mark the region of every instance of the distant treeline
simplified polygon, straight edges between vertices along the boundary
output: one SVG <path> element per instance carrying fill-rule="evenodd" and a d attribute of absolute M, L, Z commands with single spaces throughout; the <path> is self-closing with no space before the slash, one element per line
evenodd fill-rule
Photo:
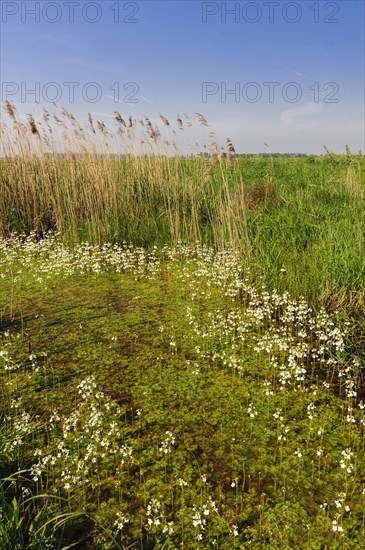
<path fill-rule="evenodd" d="M 341 154 L 337 155 L 334 153 L 329 152 L 325 154 L 288 153 L 273 153 L 264 152 L 260 153 L 237 153 L 231 154 L 232 158 L 248 157 L 253 158 L 321 158 L 331 156 L 341 156 Z M 61 153 L 57 154 L 51 153 L 45 153 L 44 157 L 55 158 L 53 157 L 64 158 L 69 158 L 70 156 L 74 158 L 82 158 L 85 156 L 81 153 Z M 201 153 L 192 153 L 188 155 L 179 155 L 179 158 L 186 159 L 191 158 L 209 158 L 213 155 L 207 152 Z M 126 158 L 126 155 L 122 154 L 104 154 L 98 154 L 98 158 Z M 168 157 L 168 155 L 160 154 L 158 156 L 166 158 Z M 146 158 L 151 155 L 145 154 L 140 156 Z M 362 152 L 359 150 L 358 155 L 362 156 Z"/>

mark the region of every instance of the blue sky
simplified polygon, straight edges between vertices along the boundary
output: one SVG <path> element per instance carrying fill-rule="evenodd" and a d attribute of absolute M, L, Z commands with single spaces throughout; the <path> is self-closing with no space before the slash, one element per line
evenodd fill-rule
<path fill-rule="evenodd" d="M 31 111 L 36 117 L 41 105 L 52 111 L 50 100 L 58 95 L 59 103 L 70 109 L 81 122 L 85 122 L 89 111 L 109 125 L 113 125 L 113 112 L 118 109 L 123 115 L 146 116 L 157 121 L 159 112 L 172 119 L 179 113 L 187 113 L 193 120 L 195 112 L 201 112 L 222 139 L 230 136 L 238 152 L 257 152 L 265 150 L 264 142 L 268 143 L 272 151 L 287 152 L 323 153 L 323 145 L 337 152 L 343 151 L 347 143 L 352 150 L 364 149 L 364 32 L 365 25 L 364 2 L 360 0 L 323 1 L 305 0 L 294 2 L 264 1 L 218 2 L 184 1 L 58 0 L 23 1 L 1 0 L 1 64 L 2 100 L 13 101 L 22 115 Z M 28 92 L 37 88 L 37 96 Z M 74 98 L 69 92 L 74 87 Z"/>

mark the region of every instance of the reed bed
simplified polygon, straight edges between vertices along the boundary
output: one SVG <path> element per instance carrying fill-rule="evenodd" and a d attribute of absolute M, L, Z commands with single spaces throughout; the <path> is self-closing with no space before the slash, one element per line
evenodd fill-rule
<path fill-rule="evenodd" d="M 219 146 L 215 135 L 202 115 L 197 113 L 197 124 L 207 130 L 206 143 L 189 143 L 189 130 L 193 125 L 189 118 L 178 115 L 174 124 L 161 114 L 161 129 L 147 117 L 137 120 L 129 116 L 124 120 L 118 111 L 114 116 L 115 129 L 111 130 L 102 122 L 94 120 L 89 112 L 87 125 L 83 128 L 70 112 L 61 107 L 59 117 L 44 110 L 40 121 L 29 115 L 27 124 L 20 123 L 14 106 L 7 101 L 4 108 L 12 125 L 4 124 L 2 129 L 4 146 L 2 162 L 3 182 L 1 193 L 0 230 L 5 235 L 14 230 L 28 232 L 39 226 L 44 230 L 57 230 L 74 242 L 85 238 L 94 243 L 111 242 L 127 240 L 146 245 L 158 242 L 170 242 L 175 244 L 180 240 L 192 243 L 198 241 L 243 243 L 245 213 L 242 198 L 242 179 L 233 159 L 234 147 L 228 137 L 224 146 Z M 183 157 L 178 145 L 178 141 L 197 158 L 193 161 Z"/>

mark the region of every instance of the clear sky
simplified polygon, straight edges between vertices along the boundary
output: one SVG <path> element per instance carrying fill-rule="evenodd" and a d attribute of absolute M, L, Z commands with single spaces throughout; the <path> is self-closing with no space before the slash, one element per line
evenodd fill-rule
<path fill-rule="evenodd" d="M 39 113 L 41 105 L 52 111 L 52 99 L 68 108 L 83 124 L 89 111 L 108 125 L 113 125 L 113 112 L 117 110 L 127 117 L 145 115 L 157 120 L 160 112 L 169 119 L 185 113 L 194 118 L 195 111 L 202 113 L 221 138 L 230 137 L 238 153 L 265 151 L 264 141 L 275 152 L 324 153 L 323 145 L 336 152 L 343 152 L 347 143 L 354 152 L 364 148 L 364 73 L 365 27 L 364 2 L 360 0 L 241 1 L 211 2 L 168 0 L 163 1 L 147 0 L 128 1 L 116 0 L 65 0 L 13 1 L 1 0 L 1 63 L 2 99 L 14 102 L 20 113 Z"/>

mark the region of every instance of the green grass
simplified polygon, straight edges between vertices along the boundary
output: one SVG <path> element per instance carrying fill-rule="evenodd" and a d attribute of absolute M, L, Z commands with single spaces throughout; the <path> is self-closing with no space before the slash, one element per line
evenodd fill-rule
<path fill-rule="evenodd" d="M 360 317 L 348 320 L 343 311 L 333 316 L 285 293 L 289 283 L 297 280 L 290 250 L 274 268 L 267 259 L 284 225 L 293 227 L 282 240 L 288 243 L 290 234 L 296 251 L 306 231 L 299 231 L 297 224 L 307 216 L 306 208 L 281 212 L 272 197 L 270 204 L 258 206 L 257 217 L 266 216 L 267 224 L 260 224 L 267 243 L 251 253 L 252 270 L 246 271 L 246 256 L 230 251 L 218 253 L 202 245 L 157 248 L 149 252 L 134 247 L 80 246 L 69 249 L 51 236 L 36 243 L 33 237 L 1 241 L 0 256 L 1 393 L 0 398 L 1 517 L 0 548 L 62 548 L 76 543 L 76 548 L 161 548 L 350 549 L 360 548 L 365 536 L 365 488 L 363 347 L 363 324 Z M 313 278 L 311 262 L 303 269 L 302 280 Z M 258 275 L 266 260 L 269 271 L 261 280 Z M 325 238 L 325 223 L 321 219 L 320 242 Z M 285 203 L 277 182 L 277 202 Z M 312 210 L 327 211 L 323 205 L 316 204 Z M 306 249 L 316 248 L 311 236 Z M 320 262 L 313 250 L 312 263 Z M 339 221 L 346 217 L 338 207 Z M 348 223 L 348 232 L 357 225 Z M 351 258 L 354 246 L 347 247 Z M 273 292 L 274 282 L 281 292 Z"/>
<path fill-rule="evenodd" d="M 181 158 L 170 124 L 159 129 L 146 118 L 125 127 L 116 116 L 117 132 L 93 124 L 83 128 L 65 108 L 53 120 L 45 110 L 42 124 L 34 120 L 31 129 L 20 123 L 14 105 L 4 104 L 11 126 L 2 125 L 4 140 L 0 202 L 0 546 L 3 550 L 88 549 L 277 549 L 348 550 L 362 548 L 365 537 L 365 465 L 364 307 L 365 277 L 364 157 L 350 153 L 306 158 L 234 157 L 228 140 L 224 154 L 209 126 L 202 144 L 192 144 L 187 117 L 175 127 L 187 150 L 199 158 Z"/>
<path fill-rule="evenodd" d="M 344 308 L 351 316 L 363 310 L 365 270 L 364 158 L 361 152 L 353 155 L 346 145 L 344 155 L 336 155 L 325 147 L 326 155 L 294 158 L 235 156 L 233 145 L 228 138 L 222 148 L 214 130 L 198 112 L 194 123 L 186 115 L 174 121 L 161 116 L 160 128 L 147 117 L 137 120 L 131 117 L 127 127 L 120 114 L 115 112 L 112 128 L 107 128 L 89 116 L 83 126 L 62 106 L 52 115 L 40 107 L 36 119 L 29 115 L 27 126 L 19 119 L 15 105 L 6 101 L 3 106 L 6 120 L 2 124 L 3 145 L 1 162 L 2 182 L 0 189 L 0 235 L 7 237 L 13 232 L 29 234 L 36 229 L 59 231 L 62 241 L 71 245 L 85 241 L 95 244 L 130 242 L 148 249 L 165 246 L 176 246 L 179 241 L 192 246 L 198 241 L 217 250 L 229 247 L 239 252 L 254 281 L 260 280 L 270 288 L 285 291 L 298 298 L 302 295 L 317 308 L 324 303 L 330 309 Z"/>
<path fill-rule="evenodd" d="M 322 158 L 268 159 L 241 157 L 233 160 L 231 164 L 215 165 L 208 159 L 135 158 L 125 159 L 1 159 L 4 176 L 0 196 L 2 228 L 6 234 L 14 230 L 29 233 L 40 223 L 43 229 L 55 229 L 61 232 L 63 240 L 71 244 L 85 240 L 99 244 L 128 242 L 150 249 L 154 246 L 176 245 L 179 240 L 193 246 L 197 240 L 219 250 L 228 245 L 241 252 L 244 263 L 255 280 L 260 279 L 269 287 L 288 291 L 295 297 L 304 296 L 315 306 L 325 303 L 331 308 L 346 305 L 351 312 L 363 304 L 365 272 L 364 161 L 361 156 L 342 156 L 328 155 Z M 281 268 L 286 268 L 286 278 L 282 277 Z"/>

